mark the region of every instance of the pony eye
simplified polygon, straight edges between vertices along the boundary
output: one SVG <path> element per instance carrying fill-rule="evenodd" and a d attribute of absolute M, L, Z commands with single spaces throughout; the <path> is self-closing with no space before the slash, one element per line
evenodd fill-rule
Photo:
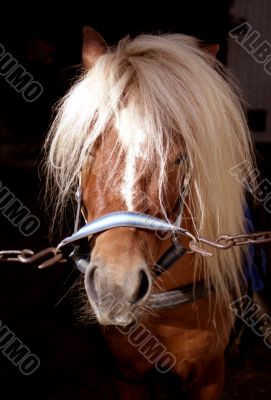
<path fill-rule="evenodd" d="M 181 165 L 186 159 L 186 155 L 181 155 L 175 160 L 175 164 L 177 165 Z"/>

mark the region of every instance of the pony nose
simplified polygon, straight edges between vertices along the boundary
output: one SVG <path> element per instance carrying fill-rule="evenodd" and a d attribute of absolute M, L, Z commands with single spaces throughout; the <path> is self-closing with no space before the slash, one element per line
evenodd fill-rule
<path fill-rule="evenodd" d="M 85 281 L 87 292 L 91 300 L 98 302 L 109 294 L 114 296 L 117 301 L 128 303 L 132 305 L 138 304 L 144 301 L 148 295 L 151 289 L 151 277 L 147 267 L 143 268 L 143 267 L 136 271 L 128 271 L 122 278 L 117 280 L 113 271 L 103 266 L 93 264 L 89 270 L 86 273 Z"/>
<path fill-rule="evenodd" d="M 135 291 L 132 302 L 134 304 L 138 303 L 144 299 L 148 293 L 150 289 L 150 282 L 148 274 L 142 269 L 139 273 L 139 283 L 137 288 Z"/>

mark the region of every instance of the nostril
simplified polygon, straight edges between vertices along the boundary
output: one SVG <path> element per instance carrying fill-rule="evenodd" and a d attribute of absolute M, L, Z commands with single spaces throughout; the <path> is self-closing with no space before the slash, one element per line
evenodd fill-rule
<path fill-rule="evenodd" d="M 137 291 L 133 300 L 133 304 L 137 303 L 138 302 L 144 298 L 147 293 L 149 289 L 150 284 L 149 283 L 149 279 L 147 273 L 143 270 L 141 270 L 140 273 L 140 282 Z"/>
<path fill-rule="evenodd" d="M 90 271 L 89 275 L 89 279 L 93 284 L 94 280 L 94 276 L 96 271 L 98 267 L 97 266 L 93 266 Z"/>
<path fill-rule="evenodd" d="M 95 285 L 95 274 L 98 268 L 97 266 L 93 266 L 90 271 L 86 274 L 85 278 L 85 282 L 87 291 L 91 296 L 95 301 L 98 297 L 98 294 Z"/>

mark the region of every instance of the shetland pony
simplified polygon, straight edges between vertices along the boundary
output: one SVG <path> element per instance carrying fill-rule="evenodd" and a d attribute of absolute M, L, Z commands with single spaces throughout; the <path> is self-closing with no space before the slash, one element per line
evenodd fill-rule
<path fill-rule="evenodd" d="M 179 34 L 141 35 L 133 39 L 125 38 L 115 47 L 109 48 L 102 37 L 93 29 L 85 27 L 82 51 L 84 69 L 82 75 L 57 106 L 57 114 L 46 141 L 48 177 L 57 212 L 61 213 L 80 181 L 86 222 L 115 211 L 143 212 L 168 221 L 177 221 L 196 236 L 201 235 L 214 238 L 223 233 L 242 233 L 244 228 L 245 179 L 252 179 L 250 171 L 244 171 L 244 186 L 230 174 L 230 170 L 246 159 L 246 165 L 253 165 L 253 155 L 247 125 L 238 92 L 214 55 L 217 46 L 202 46 L 196 39 Z M 228 342 L 234 319 L 228 306 L 239 293 L 245 249 L 235 248 L 224 251 L 214 251 L 214 257 L 204 257 L 189 251 L 167 271 L 156 278 L 153 272 L 154 263 L 169 245 L 171 239 L 143 229 L 120 227 L 98 234 L 91 243 L 92 250 L 85 277 L 85 287 L 89 302 L 100 325 L 106 327 L 103 331 L 121 375 L 127 379 L 137 381 L 139 385 L 131 385 L 121 379 L 116 379 L 120 399 L 149 399 L 149 394 L 140 381 L 154 366 L 127 335 L 134 320 L 175 358 L 171 371 L 180 376 L 189 398 L 200 400 L 216 400 L 222 392 L 224 375 L 224 351 Z M 159 293 L 203 280 L 210 295 L 180 306 L 164 309 L 162 296 L 160 309 L 152 310 L 148 303 L 152 293 Z M 182 219 L 178 218 L 180 198 L 183 204 Z M 158 355 L 158 346 L 153 346 L 151 353 Z M 188 182 L 184 197 L 183 183 Z M 189 245 L 185 237 L 182 245 Z M 161 369 L 162 360 L 156 367 Z"/>

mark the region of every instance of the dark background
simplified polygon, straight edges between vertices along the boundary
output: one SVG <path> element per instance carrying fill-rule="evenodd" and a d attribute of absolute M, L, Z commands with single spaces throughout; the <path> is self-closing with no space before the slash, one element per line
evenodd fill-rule
<path fill-rule="evenodd" d="M 127 34 L 135 35 L 140 33 L 177 32 L 194 35 L 210 43 L 220 43 L 219 59 L 227 63 L 227 33 L 235 23 L 229 16 L 230 1 L 199 1 L 191 0 L 174 3 L 150 3 L 100 4 L 85 2 L 68 3 L 64 6 L 56 3 L 13 4 L 1 8 L 0 42 L 33 76 L 45 88 L 42 96 L 33 103 L 28 103 L 0 76 L 1 107 L 0 111 L 1 169 L 0 179 L 41 221 L 41 227 L 33 236 L 26 238 L 0 214 L 1 228 L 0 249 L 16 249 L 31 248 L 37 251 L 52 244 L 48 234 L 51 213 L 46 214 L 42 188 L 45 180 L 40 172 L 41 152 L 43 142 L 52 117 L 52 106 L 68 89 L 80 70 L 81 56 L 82 26 L 88 24 L 100 32 L 109 44 L 113 44 Z M 114 399 L 110 378 L 110 359 L 97 326 L 82 323 L 80 308 L 83 302 L 76 288 L 80 275 L 68 265 L 60 265 L 51 269 L 39 271 L 30 266 L 0 263 L 0 318 L 41 360 L 41 366 L 32 376 L 26 377 L 0 353 L 0 399 L 26 398 L 30 400 L 81 399 Z M 263 346 L 262 340 L 246 332 L 239 356 L 230 357 L 224 398 L 249 399 L 270 399 L 271 389 L 269 370 L 271 350 Z M 270 178 L 270 144 L 256 144 L 259 169 L 264 177 Z M 161 378 L 152 382 L 156 399 L 175 398 L 173 383 Z M 271 217 L 259 206 L 253 211 L 256 229 L 271 229 Z M 266 245 L 268 263 L 265 295 L 267 303 L 270 284 L 270 251 Z M 59 237 L 54 237 L 52 245 L 56 244 Z M 162 379 L 166 385 L 162 388 Z"/>

